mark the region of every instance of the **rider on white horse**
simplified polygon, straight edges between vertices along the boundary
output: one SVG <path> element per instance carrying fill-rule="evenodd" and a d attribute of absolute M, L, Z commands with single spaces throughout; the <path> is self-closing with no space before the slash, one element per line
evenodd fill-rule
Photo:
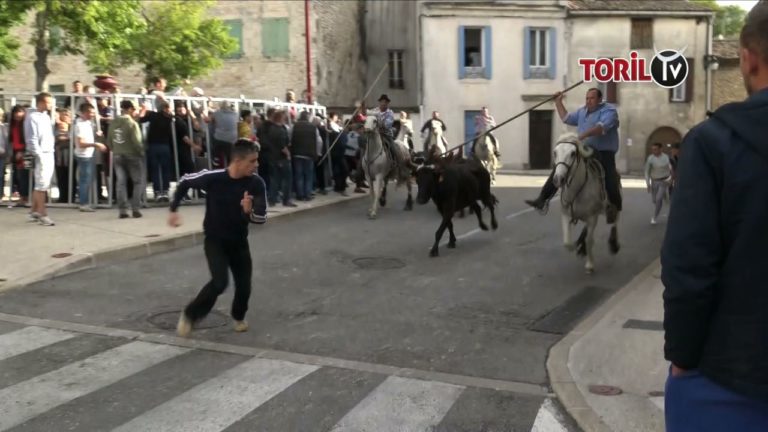
<path fill-rule="evenodd" d="M 394 120 L 394 112 L 388 107 L 391 101 L 386 94 L 382 94 L 378 100 L 379 104 L 378 108 L 373 110 L 372 112 L 378 119 L 379 130 L 384 146 L 387 150 L 394 165 L 398 165 L 398 159 L 394 152 L 394 130 L 393 126 Z"/>
<path fill-rule="evenodd" d="M 412 121 L 408 117 L 408 113 L 402 110 L 399 114 L 399 120 L 394 121 L 395 135 L 395 141 L 401 143 L 408 148 L 410 152 L 414 152 L 413 133 L 413 128 Z"/>
<path fill-rule="evenodd" d="M 438 111 L 433 111 L 430 119 L 426 121 L 420 131 L 422 135 L 427 131 L 431 131 L 433 126 L 433 122 L 439 123 L 442 130 L 444 133 L 447 129 L 445 124 L 441 118 Z M 428 152 L 431 145 L 436 145 L 439 147 L 443 147 L 446 151 L 448 148 L 448 144 L 444 134 L 442 136 L 443 143 L 432 143 L 430 142 L 432 134 L 428 133 L 427 137 L 424 141 L 424 151 Z"/>
<path fill-rule="evenodd" d="M 495 119 L 490 115 L 487 107 L 483 107 L 480 115 L 475 116 L 475 129 L 476 137 L 484 133 L 488 130 L 496 126 Z M 495 136 L 491 133 L 486 134 L 489 136 L 493 144 L 494 150 L 494 155 L 498 158 L 502 157 L 501 156 Z M 476 139 L 473 144 L 472 153 L 475 153 Z"/>

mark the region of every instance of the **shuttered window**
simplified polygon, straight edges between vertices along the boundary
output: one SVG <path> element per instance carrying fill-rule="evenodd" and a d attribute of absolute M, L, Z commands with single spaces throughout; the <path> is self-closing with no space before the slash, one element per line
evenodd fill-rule
<path fill-rule="evenodd" d="M 557 33 L 555 28 L 542 28 L 524 27 L 523 63 L 523 79 L 555 79 L 556 71 L 557 47 Z"/>
<path fill-rule="evenodd" d="M 229 36 L 233 38 L 237 41 L 237 46 L 235 51 L 224 57 L 227 59 L 240 59 L 243 55 L 243 25 L 242 20 L 236 19 L 238 20 L 224 20 L 224 24 L 228 27 L 229 31 Z"/>
<path fill-rule="evenodd" d="M 459 26 L 458 44 L 459 74 L 459 79 L 470 78 L 477 78 L 492 79 L 492 30 L 491 26 L 477 27 Z"/>
<path fill-rule="evenodd" d="M 631 19 L 631 34 L 630 49 L 651 49 L 653 46 L 653 23 L 652 19 L 643 18 Z"/>
<path fill-rule="evenodd" d="M 266 18 L 262 20 L 262 53 L 265 58 L 288 58 L 290 54 L 289 43 L 289 18 Z"/>

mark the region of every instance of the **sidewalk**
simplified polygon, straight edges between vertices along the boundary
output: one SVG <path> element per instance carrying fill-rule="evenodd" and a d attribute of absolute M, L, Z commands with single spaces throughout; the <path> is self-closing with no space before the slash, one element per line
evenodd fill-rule
<path fill-rule="evenodd" d="M 605 431 L 626 432 L 664 432 L 663 394 L 668 365 L 663 356 L 663 309 L 662 298 L 663 286 L 660 279 L 660 264 L 657 260 L 637 276 L 625 287 L 598 309 L 551 349 L 547 366 L 553 388 L 567 410 L 585 432 Z M 621 395 L 596 395 L 592 386 L 612 386 L 621 389 Z M 615 389 L 603 388 L 609 392 Z"/>
<path fill-rule="evenodd" d="M 117 260 L 126 260 L 191 246 L 202 243 L 202 224 L 205 208 L 204 204 L 181 205 L 182 226 L 173 229 L 167 225 L 168 206 L 142 209 L 143 218 L 118 219 L 118 209 L 100 209 L 93 213 L 83 213 L 74 208 L 49 208 L 49 214 L 57 225 L 49 227 L 26 221 L 29 208 L 0 208 L 0 230 L 2 234 L 3 246 L 0 251 L 0 292 L 57 276 Z M 312 202 L 297 202 L 298 208 L 287 208 L 280 205 L 268 210 L 268 219 L 368 196 L 367 194 L 351 194 L 347 198 L 330 191 L 327 196 L 318 194 Z"/>

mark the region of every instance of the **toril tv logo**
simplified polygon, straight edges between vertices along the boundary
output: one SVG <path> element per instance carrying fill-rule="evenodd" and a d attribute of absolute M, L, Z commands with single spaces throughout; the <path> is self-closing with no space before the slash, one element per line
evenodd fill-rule
<path fill-rule="evenodd" d="M 600 82 L 654 82 L 658 85 L 665 88 L 673 88 L 683 83 L 688 75 L 689 67 L 686 59 L 683 55 L 687 47 L 680 50 L 666 49 L 658 52 L 654 47 L 655 56 L 651 60 L 649 68 L 647 64 L 647 60 L 643 58 L 635 51 L 630 52 L 629 58 L 580 58 L 578 62 L 583 68 L 583 78 L 586 83 L 593 80 Z"/>

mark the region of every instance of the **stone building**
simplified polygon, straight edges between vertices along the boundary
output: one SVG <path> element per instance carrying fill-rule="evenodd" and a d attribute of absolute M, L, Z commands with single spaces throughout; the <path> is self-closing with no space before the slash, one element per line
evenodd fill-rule
<path fill-rule="evenodd" d="M 304 1 L 247 0 L 221 0 L 210 9 L 210 15 L 224 20 L 230 27 L 230 34 L 239 41 L 239 52 L 224 61 L 221 68 L 195 80 L 191 85 L 202 87 L 207 94 L 226 97 L 237 97 L 242 94 L 249 98 L 270 99 L 275 96 L 283 99 L 286 89 L 293 89 L 299 98 L 307 87 L 306 76 L 305 26 Z M 349 107 L 363 93 L 365 66 L 360 35 L 360 24 L 363 12 L 363 1 L 311 0 L 310 5 L 310 23 L 312 66 L 312 83 L 315 100 L 329 107 Z M 30 14 L 27 24 L 19 26 L 13 30 L 23 43 L 17 68 L 0 74 L 0 87 L 3 92 L 34 91 L 34 49 L 29 43 L 34 15 Z M 47 81 L 50 91 L 69 91 L 74 80 L 80 80 L 89 85 L 95 74 L 89 72 L 82 57 L 52 54 L 49 58 L 49 67 L 52 71 Z M 139 67 L 133 67 L 119 73 L 118 77 L 123 93 L 133 93 L 143 84 L 144 78 Z"/>
<path fill-rule="evenodd" d="M 718 68 L 713 73 L 713 94 L 712 109 L 714 110 L 726 103 L 744 100 L 747 96 L 739 66 L 739 48 L 740 44 L 738 39 L 715 39 L 713 42 L 713 53 L 718 63 Z"/>
<path fill-rule="evenodd" d="M 395 76 L 384 76 L 374 93 L 389 92 L 394 105 L 418 110 L 424 117 L 434 110 L 440 111 L 449 128 L 445 135 L 453 146 L 474 136 L 473 117 L 486 105 L 499 122 L 536 105 L 557 91 L 581 80 L 583 72 L 577 60 L 583 57 L 628 57 L 633 49 L 649 61 L 654 55 L 653 48 L 686 49 L 685 54 L 690 66 L 689 80 L 673 91 L 648 83 L 584 84 L 568 95 L 565 106 L 571 110 L 583 105 L 585 91 L 593 85 L 602 89 L 606 100 L 617 105 L 620 115 L 620 148 L 616 162 L 622 172 L 637 172 L 642 169 L 650 143 L 658 140 L 668 143 L 679 141 L 688 129 L 705 118 L 711 87 L 711 70 L 703 59 L 710 51 L 712 11 L 701 5 L 684 0 L 666 1 L 642 0 L 421 0 L 408 2 L 367 0 L 366 12 L 368 65 L 367 80 L 371 83 L 381 64 L 387 61 L 398 64 Z M 507 169 L 550 168 L 553 142 L 565 128 L 556 114 L 552 103 L 546 103 L 495 132 L 501 144 L 502 162 Z"/>

